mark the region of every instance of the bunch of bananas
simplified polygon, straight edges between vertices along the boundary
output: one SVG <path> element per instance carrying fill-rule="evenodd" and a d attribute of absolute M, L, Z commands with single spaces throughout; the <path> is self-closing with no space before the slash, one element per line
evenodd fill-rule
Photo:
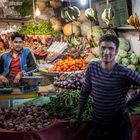
<path fill-rule="evenodd" d="M 72 47 L 76 46 L 81 44 L 81 42 L 76 39 L 78 38 L 76 38 L 74 33 L 70 35 L 70 37 L 69 35 L 67 39 L 68 43 L 69 46 Z"/>
<path fill-rule="evenodd" d="M 80 15 L 80 9 L 79 11 L 78 7 L 74 6 L 70 6 L 68 7 L 64 10 L 61 11 L 61 18 L 65 20 L 66 23 L 70 22 L 77 19 Z"/>
<path fill-rule="evenodd" d="M 137 29 L 140 27 L 140 21 L 136 13 L 133 15 L 131 15 L 127 21 L 130 25 Z"/>
<path fill-rule="evenodd" d="M 96 22 L 97 20 L 97 11 L 93 10 L 92 8 L 88 8 L 87 10 L 86 8 L 85 15 L 87 18 L 88 19 L 91 21 L 92 21 Z"/>
<path fill-rule="evenodd" d="M 106 25 L 109 26 L 112 24 L 113 16 L 114 18 L 114 13 L 111 8 L 105 8 L 101 16 L 101 18 Z"/>

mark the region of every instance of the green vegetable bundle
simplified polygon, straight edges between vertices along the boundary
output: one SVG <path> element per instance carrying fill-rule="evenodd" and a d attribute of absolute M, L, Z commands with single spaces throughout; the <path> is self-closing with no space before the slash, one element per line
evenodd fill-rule
<path fill-rule="evenodd" d="M 30 21 L 24 26 L 19 30 L 19 33 L 26 35 L 50 35 L 54 36 L 58 34 L 59 33 L 55 31 L 52 26 L 51 22 L 48 20 L 40 20 L 42 21 L 38 21 L 38 23 L 34 23 L 34 21 Z"/>
<path fill-rule="evenodd" d="M 49 98 L 51 99 L 50 103 L 49 103 L 44 106 L 46 109 L 50 117 L 54 118 L 56 117 L 61 119 L 68 120 L 75 118 L 77 110 L 77 108 L 79 97 L 79 91 L 77 90 L 67 90 L 63 93 L 58 94 L 56 97 Z M 85 113 L 83 115 L 83 119 L 89 119 L 91 118 L 92 106 L 92 101 L 91 96 L 88 101 L 87 107 Z"/>

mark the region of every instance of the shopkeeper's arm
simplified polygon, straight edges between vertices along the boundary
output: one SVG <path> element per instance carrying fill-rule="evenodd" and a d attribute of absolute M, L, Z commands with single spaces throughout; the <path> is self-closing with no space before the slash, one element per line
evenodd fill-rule
<path fill-rule="evenodd" d="M 1 55 L 0 57 L 0 76 L 2 74 L 4 69 L 3 68 L 4 61 Z"/>
<path fill-rule="evenodd" d="M 129 99 L 128 100 L 126 104 L 129 111 L 130 112 L 132 112 L 134 108 L 138 106 L 140 103 L 140 90 L 136 90 L 138 91 L 135 91 L 135 93 L 131 94 Z"/>
<path fill-rule="evenodd" d="M 32 52 L 30 52 L 27 57 L 27 70 L 25 71 L 27 75 L 28 73 L 30 75 L 32 73 L 37 71 L 37 65 L 35 57 Z"/>
<path fill-rule="evenodd" d="M 4 76 L 2 74 L 4 70 L 3 66 L 4 62 L 4 61 L 1 55 L 0 57 L 0 81 L 1 81 L 5 84 L 3 85 L 8 85 L 9 83 L 8 79 Z"/>

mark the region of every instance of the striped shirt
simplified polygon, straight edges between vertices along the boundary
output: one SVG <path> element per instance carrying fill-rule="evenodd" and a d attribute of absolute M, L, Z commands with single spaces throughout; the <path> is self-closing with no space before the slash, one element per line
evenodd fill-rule
<path fill-rule="evenodd" d="M 90 93 L 93 98 L 93 118 L 98 121 L 103 121 L 107 122 L 113 120 L 114 112 L 116 112 L 121 109 L 126 108 L 126 99 L 127 93 L 130 88 L 131 84 L 140 84 L 140 75 L 137 73 L 121 65 L 116 63 L 113 69 L 112 70 L 108 70 L 102 69 L 100 60 L 95 62 L 94 61 L 89 64 L 86 74 L 85 79 L 85 80 L 82 87 L 79 102 L 86 103 L 89 95 Z"/>

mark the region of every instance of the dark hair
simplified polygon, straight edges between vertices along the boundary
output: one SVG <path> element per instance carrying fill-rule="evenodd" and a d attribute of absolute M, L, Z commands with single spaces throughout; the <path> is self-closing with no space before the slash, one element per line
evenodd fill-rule
<path fill-rule="evenodd" d="M 11 35 L 12 42 L 16 37 L 20 37 L 24 42 L 24 35 L 20 34 L 17 32 Z"/>
<path fill-rule="evenodd" d="M 99 41 L 99 45 L 102 43 L 100 42 L 107 41 L 109 42 L 110 41 L 114 43 L 116 47 L 117 50 L 119 47 L 119 41 L 117 36 L 109 34 L 106 34 L 102 36 Z"/>

